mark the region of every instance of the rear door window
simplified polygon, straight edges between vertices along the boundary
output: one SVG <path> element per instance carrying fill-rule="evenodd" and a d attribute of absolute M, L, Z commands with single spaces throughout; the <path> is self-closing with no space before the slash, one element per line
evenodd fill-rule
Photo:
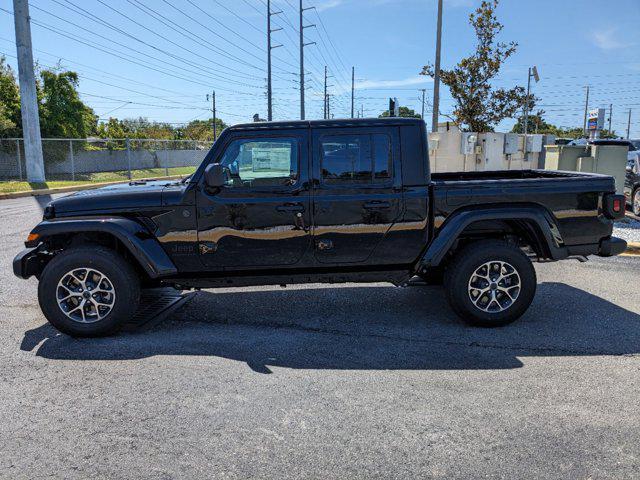
<path fill-rule="evenodd" d="M 389 184 L 392 175 L 391 168 L 392 164 L 391 143 L 389 136 L 382 134 L 359 134 L 355 135 L 331 135 L 323 136 L 321 140 L 321 174 L 323 183 L 329 185 L 344 185 L 363 184 L 367 185 L 378 184 Z"/>

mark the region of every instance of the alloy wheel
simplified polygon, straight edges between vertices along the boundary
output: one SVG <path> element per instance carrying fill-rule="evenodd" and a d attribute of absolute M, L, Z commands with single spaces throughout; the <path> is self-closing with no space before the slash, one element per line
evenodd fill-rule
<path fill-rule="evenodd" d="M 471 301 L 475 307 L 484 312 L 491 313 L 499 313 L 505 311 L 515 303 L 520 294 L 521 286 L 521 280 L 517 270 L 509 263 L 497 260 L 493 260 L 485 263 L 478 267 L 471 276 L 468 285 L 468 294 Z"/>
<path fill-rule="evenodd" d="M 56 297 L 59 308 L 71 320 L 81 323 L 92 323 L 104 319 L 112 310 L 115 304 L 116 292 L 110 279 L 104 273 L 92 268 L 77 268 L 64 274 L 56 287 Z"/>

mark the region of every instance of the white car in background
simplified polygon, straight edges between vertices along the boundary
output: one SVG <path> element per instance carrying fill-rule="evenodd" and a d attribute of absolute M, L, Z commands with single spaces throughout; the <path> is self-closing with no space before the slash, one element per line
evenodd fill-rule
<path fill-rule="evenodd" d="M 633 140 L 629 140 L 630 144 L 628 155 L 628 160 L 632 160 L 636 159 L 640 162 L 640 139 L 631 139 Z"/>

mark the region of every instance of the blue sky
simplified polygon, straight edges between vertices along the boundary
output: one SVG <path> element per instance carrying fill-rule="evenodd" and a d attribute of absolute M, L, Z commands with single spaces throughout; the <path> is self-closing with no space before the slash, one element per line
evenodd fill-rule
<path fill-rule="evenodd" d="M 82 97 L 103 118 L 144 116 L 154 120 L 178 123 L 209 116 L 206 94 L 216 89 L 219 116 L 230 124 L 249 120 L 254 113 L 266 116 L 265 83 L 265 0 L 30 0 L 35 59 L 44 66 L 59 65 L 79 72 Z M 561 126 L 581 126 L 584 107 L 584 85 L 591 85 L 591 108 L 613 106 L 613 130 L 626 131 L 628 109 L 633 109 L 632 136 L 640 138 L 640 0 L 613 0 L 606 2 L 567 0 L 502 0 L 497 14 L 505 26 L 501 39 L 518 41 L 519 49 L 505 66 L 495 85 L 504 86 L 525 85 L 528 65 L 538 65 L 542 80 L 533 87 L 550 121 Z M 307 84 L 307 119 L 322 116 L 322 85 L 324 65 L 328 64 L 332 97 L 332 111 L 336 117 L 349 116 L 351 65 L 356 67 L 356 104 L 368 116 L 377 116 L 387 105 L 389 95 L 398 97 L 402 105 L 421 110 L 421 88 L 426 89 L 428 120 L 431 113 L 432 81 L 418 75 L 422 65 L 433 60 L 435 44 L 436 0 L 305 0 L 305 6 L 317 6 L 305 13 L 306 21 L 317 25 L 305 30 L 306 40 L 318 42 L 306 48 Z M 296 0 L 272 0 L 272 9 L 285 12 L 274 17 L 274 28 L 281 26 L 283 30 L 273 34 L 274 43 L 284 45 L 274 50 L 274 119 L 299 118 L 297 27 Z M 451 66 L 474 49 L 474 37 L 467 16 L 479 5 L 480 0 L 445 0 L 443 39 L 443 67 Z M 0 10 L 0 54 L 5 53 L 10 64 L 15 66 L 13 16 Z M 453 104 L 445 86 L 440 110 L 450 113 Z M 0 0 L 0 7 L 12 12 L 12 0 Z M 502 130 L 512 128 L 512 119 L 500 124 Z"/>

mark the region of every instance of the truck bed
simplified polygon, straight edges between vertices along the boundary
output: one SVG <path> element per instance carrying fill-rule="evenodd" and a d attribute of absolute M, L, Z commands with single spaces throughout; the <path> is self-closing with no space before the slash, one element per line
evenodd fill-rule
<path fill-rule="evenodd" d="M 560 171 L 534 170 L 499 171 L 436 173 L 431 175 L 434 216 L 434 229 L 436 234 L 451 214 L 463 208 L 473 208 L 477 206 L 508 204 L 512 206 L 528 204 L 543 206 L 555 220 L 565 245 L 582 245 L 611 236 L 612 222 L 604 218 L 602 211 L 602 196 L 606 193 L 615 193 L 615 182 L 612 177 L 596 174 Z"/>

